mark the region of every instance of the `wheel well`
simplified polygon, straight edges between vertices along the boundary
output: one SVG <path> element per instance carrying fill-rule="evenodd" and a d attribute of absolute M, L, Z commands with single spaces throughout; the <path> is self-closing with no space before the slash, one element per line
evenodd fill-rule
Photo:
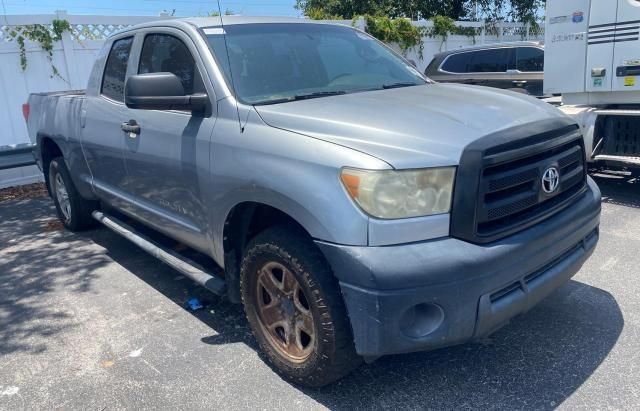
<path fill-rule="evenodd" d="M 225 253 L 236 250 L 235 251 L 241 254 L 248 243 L 254 236 L 268 228 L 278 225 L 290 225 L 293 229 L 300 230 L 308 235 L 306 231 L 297 221 L 287 214 L 273 207 L 260 203 L 246 202 L 235 206 L 229 214 L 225 222 L 224 231 L 224 249 Z"/>
<path fill-rule="evenodd" d="M 225 271 L 229 299 L 233 302 L 240 302 L 239 277 L 240 264 L 244 250 L 253 237 L 268 228 L 278 225 L 286 225 L 309 236 L 307 231 L 292 217 L 278 209 L 261 203 L 247 202 L 236 205 L 230 212 L 225 222 L 223 237 Z"/>
<path fill-rule="evenodd" d="M 41 147 L 42 167 L 46 185 L 49 190 L 49 166 L 51 161 L 55 158 L 63 156 L 62 152 L 59 147 L 52 139 L 48 137 L 43 137 L 40 143 Z"/>

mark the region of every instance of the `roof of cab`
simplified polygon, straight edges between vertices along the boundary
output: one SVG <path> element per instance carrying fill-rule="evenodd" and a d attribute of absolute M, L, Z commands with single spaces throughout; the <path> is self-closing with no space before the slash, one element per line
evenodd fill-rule
<path fill-rule="evenodd" d="M 215 27 L 219 27 L 224 24 L 225 26 L 247 24 L 291 23 L 306 24 L 313 24 L 346 25 L 333 21 L 323 21 L 311 20 L 304 18 L 278 17 L 231 16 L 222 16 L 222 23 L 220 16 L 214 17 L 171 18 L 148 21 L 128 27 L 114 34 L 114 36 L 139 29 L 162 26 L 169 27 L 183 27 L 188 26 L 200 28 Z"/>
<path fill-rule="evenodd" d="M 222 16 L 222 23 L 226 25 L 253 24 L 266 23 L 322 23 L 322 21 L 318 21 L 301 18 L 283 17 L 266 17 L 244 16 Z M 221 18 L 217 16 L 215 17 L 197 17 L 181 19 L 198 27 L 202 27 L 221 26 Z"/>

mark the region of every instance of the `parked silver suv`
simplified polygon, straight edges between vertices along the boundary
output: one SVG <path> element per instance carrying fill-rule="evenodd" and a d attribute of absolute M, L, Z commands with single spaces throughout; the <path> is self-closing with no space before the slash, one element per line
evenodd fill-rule
<path fill-rule="evenodd" d="M 486 86 L 509 90 L 539 97 L 543 97 L 544 57 L 544 46 L 538 42 L 515 42 L 511 43 L 488 44 L 446 51 L 435 55 L 425 71 L 425 75 L 438 82 L 457 83 Z"/>
<path fill-rule="evenodd" d="M 268 360 L 288 379 L 317 387 L 341 378 L 360 364 L 383 355 L 438 348 L 486 336 L 531 307 L 575 274 L 594 249 L 598 239 L 600 191 L 586 174 L 583 143 L 578 125 L 553 107 L 520 94 L 477 87 L 431 83 L 402 58 L 371 37 L 350 27 L 295 20 L 239 18 L 194 19 L 153 22 L 126 29 L 107 41 L 96 62 L 85 93 L 31 94 L 28 127 L 32 139 L 37 142 L 36 154 L 62 222 L 71 230 L 85 229 L 96 219 L 212 291 L 244 305 L 249 325 Z M 197 261 L 175 251 L 174 240 L 209 258 Z"/>

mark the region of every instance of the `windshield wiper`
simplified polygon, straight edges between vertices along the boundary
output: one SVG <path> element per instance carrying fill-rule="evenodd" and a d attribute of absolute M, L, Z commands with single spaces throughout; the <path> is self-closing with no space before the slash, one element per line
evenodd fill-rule
<path fill-rule="evenodd" d="M 341 95 L 346 94 L 346 91 L 322 91 L 320 92 L 316 92 L 305 94 L 300 94 L 296 95 L 291 98 L 293 100 L 303 100 L 322 97 L 328 96 Z"/>
<path fill-rule="evenodd" d="M 346 94 L 346 91 L 322 91 L 305 94 L 300 94 L 288 97 L 270 100 L 261 101 L 253 104 L 255 105 L 263 105 L 276 104 L 294 101 L 304 100 L 329 96 L 340 95 Z"/>
<path fill-rule="evenodd" d="M 388 89 L 405 87 L 416 86 L 420 85 L 419 83 L 411 82 L 399 82 L 397 83 L 385 84 L 381 87 L 384 89 Z"/>

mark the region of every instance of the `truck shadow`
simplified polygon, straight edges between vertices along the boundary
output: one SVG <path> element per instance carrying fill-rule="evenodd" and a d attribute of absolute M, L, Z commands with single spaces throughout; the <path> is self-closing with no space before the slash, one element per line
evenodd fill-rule
<path fill-rule="evenodd" d="M 362 369 L 335 385 L 318 390 L 307 390 L 308 395 L 330 408 L 412 408 L 459 409 L 463 408 L 486 409 L 552 409 L 557 407 L 588 379 L 612 350 L 622 331 L 624 322 L 619 306 L 610 293 L 576 281 L 570 281 L 529 313 L 515 319 L 508 325 L 485 341 L 430 352 L 388 357 Z"/>
<path fill-rule="evenodd" d="M 304 393 L 331 409 L 408 408 L 456 409 L 461 408 L 554 408 L 560 404 L 589 378 L 611 351 L 623 329 L 624 320 L 616 300 L 607 292 L 576 281 L 571 281 L 529 313 L 518 318 L 488 339 L 481 342 L 429 352 L 386 357 L 362 367 L 338 383 L 321 389 L 300 388 Z M 156 262 L 152 257 L 131 259 L 132 247 L 107 230 L 98 230 L 85 234 L 89 239 L 106 249 L 110 258 L 185 309 L 188 298 L 198 297 L 206 308 L 191 313 L 216 332 L 200 340 L 207 344 L 225 344 L 242 342 L 257 350 L 240 306 L 231 304 L 180 276 L 170 268 Z"/>
<path fill-rule="evenodd" d="M 0 290 L 0 356 L 16 352 L 35 354 L 46 351 L 52 338 L 76 328 L 78 323 L 71 310 L 51 303 L 50 295 L 63 288 L 70 293 L 90 293 L 98 269 L 110 263 L 100 250 L 89 249 L 81 238 L 64 230 L 57 217 L 49 199 L 14 200 L 0 204 Z"/>
<path fill-rule="evenodd" d="M 469 408 L 556 408 L 590 377 L 614 347 L 624 326 L 624 320 L 616 300 L 608 292 L 572 280 L 531 311 L 482 342 L 428 352 L 387 357 L 362 367 L 338 383 L 321 389 L 299 389 L 316 401 L 332 409 L 361 408 L 427 408 L 446 409 Z M 0 206 L 0 239 L 0 314 L 0 355 L 20 351 L 34 353 L 46 351 L 49 340 L 77 326 L 72 314 L 52 305 L 46 296 L 62 288 L 77 293 L 91 292 L 100 268 L 114 261 L 184 309 L 189 298 L 198 297 L 206 308 L 190 313 L 212 329 L 211 335 L 200 339 L 205 344 L 227 344 L 241 342 L 256 350 L 241 307 L 211 294 L 108 230 L 98 229 L 78 235 L 55 228 L 55 216 L 48 200 L 16 202 Z"/>

